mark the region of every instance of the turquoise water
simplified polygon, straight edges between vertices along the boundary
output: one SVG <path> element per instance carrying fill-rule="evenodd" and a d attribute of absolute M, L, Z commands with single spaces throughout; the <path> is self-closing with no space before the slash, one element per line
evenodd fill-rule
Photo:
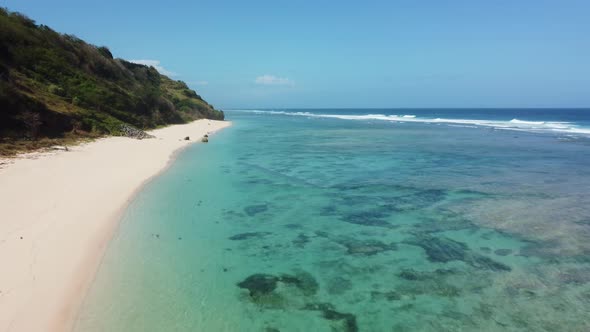
<path fill-rule="evenodd" d="M 588 113 L 564 120 L 553 114 L 506 114 L 477 123 L 380 119 L 366 111 L 306 111 L 307 112 L 226 112 L 234 126 L 213 136 L 209 144 L 196 144 L 185 151 L 168 171 L 151 182 L 136 198 L 126 212 L 78 318 L 76 331 L 590 331 L 590 138 L 582 134 Z M 481 120 L 485 114 L 456 114 L 453 119 Z M 437 119 L 437 114 L 419 115 L 412 119 Z"/>

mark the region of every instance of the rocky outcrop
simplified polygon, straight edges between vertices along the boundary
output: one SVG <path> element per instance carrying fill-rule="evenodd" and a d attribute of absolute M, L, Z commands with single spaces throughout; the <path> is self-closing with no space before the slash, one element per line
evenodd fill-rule
<path fill-rule="evenodd" d="M 141 130 L 129 125 L 125 124 L 123 124 L 120 129 L 122 137 L 123 136 L 138 139 L 155 138 L 155 136 L 149 134 Z"/>

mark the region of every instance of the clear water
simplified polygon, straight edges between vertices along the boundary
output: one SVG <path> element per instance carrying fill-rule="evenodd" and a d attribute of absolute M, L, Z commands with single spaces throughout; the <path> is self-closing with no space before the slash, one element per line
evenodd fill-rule
<path fill-rule="evenodd" d="M 399 111 L 333 110 L 284 111 L 269 113 L 236 111 L 227 113 L 234 126 L 215 135 L 208 144 L 196 144 L 184 152 L 170 169 L 150 183 L 129 206 L 78 318 L 76 331 L 589 331 L 590 323 L 590 138 L 586 135 L 540 128 L 540 122 L 567 122 L 568 128 L 583 129 L 590 118 L 589 111 L 475 111 L 427 110 L 401 115 L 415 115 L 417 119 L 458 119 L 509 122 L 514 119 L 536 123 L 526 128 L 441 122 L 383 120 L 367 114 L 394 115 Z"/>

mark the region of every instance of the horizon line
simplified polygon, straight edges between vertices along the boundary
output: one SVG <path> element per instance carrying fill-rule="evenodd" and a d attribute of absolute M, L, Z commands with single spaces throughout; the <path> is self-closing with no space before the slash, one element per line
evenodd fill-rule
<path fill-rule="evenodd" d="M 238 111 L 241 110 L 311 110 L 350 110 L 361 109 L 366 110 L 370 109 L 379 110 L 457 110 L 503 110 L 507 109 L 514 110 L 586 110 L 590 111 L 590 106 L 586 107 L 262 107 L 222 108 L 222 110 Z"/>

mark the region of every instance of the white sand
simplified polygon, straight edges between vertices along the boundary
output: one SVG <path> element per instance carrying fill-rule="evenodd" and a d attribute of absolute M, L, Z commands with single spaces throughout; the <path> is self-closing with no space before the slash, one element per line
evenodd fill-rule
<path fill-rule="evenodd" d="M 134 194 L 147 180 L 165 169 L 175 152 L 191 143 L 201 144 L 199 139 L 205 134 L 229 126 L 229 122 L 201 120 L 189 124 L 172 126 L 150 132 L 156 139 L 138 140 L 120 137 L 105 138 L 88 144 L 72 147 L 69 152 L 44 153 L 30 154 L 2 165 L 0 171 L 0 331 L 59 331 L 70 330 L 77 311 L 94 276 L 107 245 L 117 227 L 120 214 Z M 181 140 L 186 136 L 191 136 L 191 141 Z"/>

